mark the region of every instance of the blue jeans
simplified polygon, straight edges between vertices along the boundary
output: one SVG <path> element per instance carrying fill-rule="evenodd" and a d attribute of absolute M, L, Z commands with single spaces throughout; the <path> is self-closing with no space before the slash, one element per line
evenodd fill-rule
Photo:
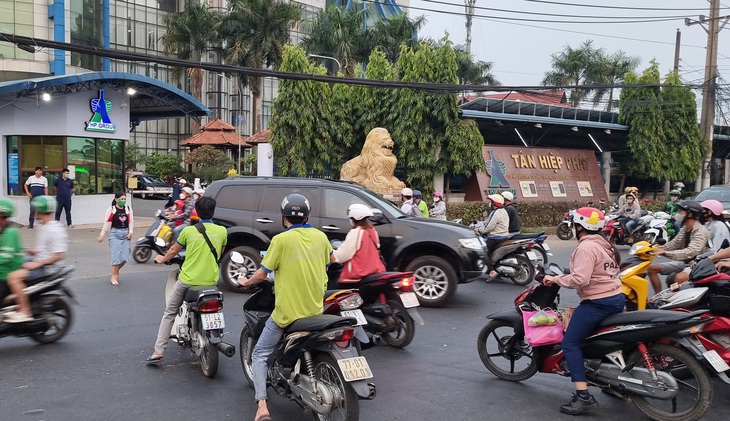
<path fill-rule="evenodd" d="M 593 300 L 583 300 L 573 313 L 563 339 L 562 346 L 568 368 L 573 382 L 587 382 L 585 371 L 584 360 L 581 347 L 586 337 L 593 333 L 602 320 L 611 315 L 623 312 L 625 304 L 625 298 L 621 292 L 614 296 Z"/>
<path fill-rule="evenodd" d="M 187 221 L 182 224 L 178 226 L 173 228 L 173 233 L 172 242 L 174 243 L 177 239 L 178 238 L 180 233 L 185 227 L 190 226 L 190 222 L 187 222 Z"/>
<path fill-rule="evenodd" d="M 283 335 L 284 329 L 278 326 L 270 316 L 265 324 L 263 331 L 254 347 L 252 354 L 252 365 L 253 379 L 255 391 L 255 401 L 267 399 L 267 376 L 268 368 L 267 361 L 269 357 L 273 352 L 277 344 Z"/>

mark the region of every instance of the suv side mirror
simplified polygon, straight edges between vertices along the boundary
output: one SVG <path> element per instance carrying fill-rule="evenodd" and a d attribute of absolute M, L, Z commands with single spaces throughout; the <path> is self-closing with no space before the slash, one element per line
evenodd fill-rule
<path fill-rule="evenodd" d="M 372 208 L 371 211 L 373 212 L 373 216 L 369 218 L 371 222 L 375 225 L 381 225 L 386 223 L 387 221 L 383 214 L 383 213 L 380 209 L 376 208 Z"/>

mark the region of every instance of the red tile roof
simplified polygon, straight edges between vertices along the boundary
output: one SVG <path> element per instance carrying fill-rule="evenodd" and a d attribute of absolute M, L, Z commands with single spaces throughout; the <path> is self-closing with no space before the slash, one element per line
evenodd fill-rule
<path fill-rule="evenodd" d="M 180 143 L 180 146 L 200 146 L 204 145 L 223 146 L 238 146 L 240 140 L 242 147 L 253 147 L 248 142 L 235 132 L 235 128 L 231 125 L 225 122 L 220 119 L 216 119 L 201 127 L 200 132 Z"/>
<path fill-rule="evenodd" d="M 246 137 L 246 142 L 252 144 L 265 143 L 269 143 L 271 140 L 271 136 L 270 131 L 271 130 L 268 129 L 261 131 L 247 138 Z"/>
<path fill-rule="evenodd" d="M 469 95 L 464 98 L 467 102 L 480 97 L 484 97 L 512 101 L 519 101 L 526 102 L 549 105 L 567 105 L 567 98 L 564 90 L 542 90 L 540 91 L 504 92 L 481 95 Z"/>

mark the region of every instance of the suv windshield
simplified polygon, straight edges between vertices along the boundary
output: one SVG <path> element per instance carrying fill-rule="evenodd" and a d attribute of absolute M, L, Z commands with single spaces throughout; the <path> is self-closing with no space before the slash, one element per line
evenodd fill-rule
<path fill-rule="evenodd" d="M 707 189 L 698 194 L 694 200 L 700 202 L 706 200 L 713 199 L 717 200 L 721 202 L 730 202 L 730 188 L 716 188 L 714 189 Z"/>
<path fill-rule="evenodd" d="M 143 182 L 149 186 L 167 187 L 167 185 L 161 178 L 154 176 L 142 176 Z"/>
<path fill-rule="evenodd" d="M 385 199 L 381 196 L 367 189 L 361 190 L 369 197 L 380 205 L 381 208 L 390 216 L 396 218 L 406 216 L 402 211 L 391 202 Z"/>

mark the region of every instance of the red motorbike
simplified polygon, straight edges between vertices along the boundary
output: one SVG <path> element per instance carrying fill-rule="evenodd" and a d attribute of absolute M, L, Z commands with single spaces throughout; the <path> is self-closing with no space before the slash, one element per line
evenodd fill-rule
<path fill-rule="evenodd" d="M 596 331 L 584 341 L 583 350 L 589 384 L 610 390 L 636 405 L 638 409 L 652 419 L 692 421 L 700 419 L 711 405 L 712 388 L 708 374 L 694 356 L 684 349 L 692 330 L 711 320 L 703 317 L 707 309 L 688 313 L 662 310 L 646 310 L 613 315 L 602 321 Z M 486 368 L 499 378 L 512 381 L 525 381 L 538 372 L 559 374 L 568 377 L 569 372 L 560 344 L 531 347 L 525 338 L 522 312 L 549 308 L 557 311 L 560 285 L 545 286 L 541 284 L 528 289 L 515 298 L 515 309 L 488 315 L 489 321 L 479 334 L 477 344 L 479 355 Z M 550 264 L 547 274 L 558 275 L 564 272 L 556 265 Z M 537 280 L 541 280 L 543 272 L 540 267 Z"/>

